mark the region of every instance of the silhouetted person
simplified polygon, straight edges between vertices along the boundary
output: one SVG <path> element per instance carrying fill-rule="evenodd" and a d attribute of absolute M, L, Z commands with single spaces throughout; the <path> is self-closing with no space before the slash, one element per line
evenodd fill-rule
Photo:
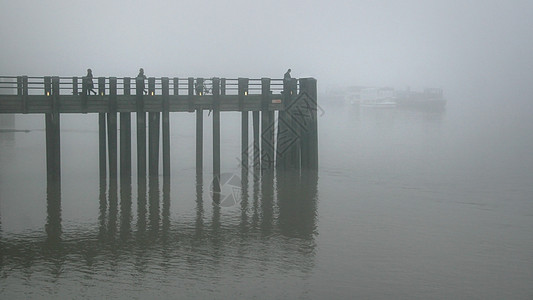
<path fill-rule="evenodd" d="M 203 82 L 198 82 L 198 80 L 195 84 L 195 89 L 196 95 L 202 95 L 202 92 L 204 92 L 204 87 Z"/>
<path fill-rule="evenodd" d="M 92 71 L 91 69 L 87 69 L 86 81 L 86 85 L 87 95 L 90 95 L 91 92 L 97 95 L 97 93 L 94 89 L 93 76 Z"/>
<path fill-rule="evenodd" d="M 137 76 L 138 81 L 139 80 L 143 80 L 141 81 L 141 85 L 137 87 L 137 91 L 142 90 L 144 94 L 146 94 L 148 93 L 146 89 L 145 88 L 145 83 L 146 75 L 145 77 L 143 68 L 140 68 L 139 73 Z"/>
<path fill-rule="evenodd" d="M 291 77 L 290 73 L 291 71 L 291 69 L 288 69 L 286 73 L 284 75 L 284 82 L 286 82 L 290 81 Z"/>
<path fill-rule="evenodd" d="M 290 67 L 284 75 L 283 82 L 283 90 L 282 94 L 286 93 L 284 92 L 288 90 L 289 90 L 289 84 L 291 79 L 291 75 L 290 74 L 291 70 Z"/>

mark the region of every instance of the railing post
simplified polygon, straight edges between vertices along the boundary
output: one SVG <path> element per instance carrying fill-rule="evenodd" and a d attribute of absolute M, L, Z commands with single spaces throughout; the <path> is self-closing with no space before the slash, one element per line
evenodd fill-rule
<path fill-rule="evenodd" d="M 72 79 L 72 90 L 73 95 L 74 95 L 78 96 L 79 92 L 78 94 L 78 78 L 77 76 L 73 76 Z"/>
<path fill-rule="evenodd" d="M 144 88 L 145 84 L 144 82 L 144 78 L 140 77 L 136 77 L 136 96 L 137 112 L 144 111 L 144 97 L 143 99 L 144 93 Z"/>
<path fill-rule="evenodd" d="M 49 76 L 45 76 L 44 79 L 44 91 L 45 95 L 51 98 L 52 94 L 52 90 L 51 77 Z"/>
<path fill-rule="evenodd" d="M 226 95 L 226 78 L 221 78 L 220 81 L 220 95 Z"/>
<path fill-rule="evenodd" d="M 59 113 L 60 105 L 59 98 L 60 100 L 60 80 L 58 76 L 54 76 L 53 78 L 52 76 L 52 99 L 53 97 L 52 104 L 52 110 L 57 113 Z"/>
<path fill-rule="evenodd" d="M 98 88 L 99 92 L 97 93 L 101 96 L 104 96 L 105 94 L 105 77 L 98 77 Z"/>
<path fill-rule="evenodd" d="M 196 81 L 196 95 L 201 96 L 205 95 L 204 94 L 204 79 L 202 78 L 197 78 Z"/>
<path fill-rule="evenodd" d="M 123 80 L 123 95 L 131 95 L 131 78 L 129 77 L 124 77 Z"/>
<path fill-rule="evenodd" d="M 28 102 L 27 104 L 28 96 L 28 76 L 21 76 L 17 77 L 17 96 L 18 94 L 21 100 L 21 107 L 24 114 L 28 113 Z"/>
<path fill-rule="evenodd" d="M 22 89 L 23 91 L 22 84 L 22 76 L 17 76 L 17 94 L 21 99 L 22 102 L 22 96 L 23 94 Z"/>
<path fill-rule="evenodd" d="M 193 97 L 194 93 L 194 79 L 193 77 L 189 77 L 188 80 L 188 96 L 189 112 L 193 112 L 194 110 L 194 101 Z"/>
<path fill-rule="evenodd" d="M 84 76 L 83 78 L 82 76 L 82 111 L 85 113 L 87 113 L 88 109 L 88 92 L 89 94 L 88 87 L 88 78 Z"/>
<path fill-rule="evenodd" d="M 175 77 L 173 79 L 173 95 L 179 95 L 179 78 Z"/>
<path fill-rule="evenodd" d="M 155 78 L 153 77 L 149 77 L 148 80 L 148 95 L 153 96 L 155 95 Z"/>
<path fill-rule="evenodd" d="M 109 94 L 108 111 L 116 113 L 117 111 L 117 78 L 115 77 L 110 77 L 109 80 Z"/>

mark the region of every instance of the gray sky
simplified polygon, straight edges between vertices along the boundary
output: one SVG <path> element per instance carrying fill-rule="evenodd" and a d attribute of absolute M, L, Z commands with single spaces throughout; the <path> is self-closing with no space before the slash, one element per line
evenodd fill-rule
<path fill-rule="evenodd" d="M 147 76 L 262 77 L 280 78 L 288 67 L 293 68 L 293 77 L 314 76 L 322 89 L 335 85 L 368 85 L 421 88 L 439 86 L 449 90 L 484 89 L 531 91 L 533 72 L 533 0 L 501 1 L 443 1 L 413 0 L 391 1 L 312 1 L 259 1 L 243 0 L 221 1 L 100 1 L 57 0 L 53 1 L 1 0 L 0 29 L 0 75 L 83 75 L 88 67 L 92 68 L 95 76 L 135 76 L 139 67 L 144 67 Z"/>

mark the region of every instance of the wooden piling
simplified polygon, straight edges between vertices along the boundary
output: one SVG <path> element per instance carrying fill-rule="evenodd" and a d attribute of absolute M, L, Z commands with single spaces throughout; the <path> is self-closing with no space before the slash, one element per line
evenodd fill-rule
<path fill-rule="evenodd" d="M 106 153 L 107 155 L 106 146 L 107 142 L 106 141 L 106 123 L 105 114 L 103 113 L 99 113 L 99 119 L 98 117 L 99 123 L 99 171 L 100 179 L 104 181 L 107 177 L 107 162 Z"/>
<path fill-rule="evenodd" d="M 144 78 L 138 77 L 136 79 L 136 93 L 137 111 L 136 115 L 137 119 L 137 172 L 139 185 L 146 185 L 146 113 L 144 110 Z"/>
<path fill-rule="evenodd" d="M 203 108 L 197 108 L 196 111 L 196 168 L 197 174 L 202 173 L 203 169 Z M 189 77 L 188 80 L 189 104 L 189 109 L 194 112 L 194 103 L 193 101 L 195 92 L 194 79 L 195 78 Z M 197 86 L 201 81 L 203 85 L 203 79 L 197 77 Z"/>
<path fill-rule="evenodd" d="M 197 173 L 202 173 L 203 165 L 203 110 L 199 107 L 196 111 L 196 169 Z"/>
<path fill-rule="evenodd" d="M 162 77 L 162 94 L 163 98 L 162 127 L 162 137 L 163 173 L 164 181 L 169 180 L 170 176 L 170 131 L 169 108 L 169 77 Z M 177 92 L 177 90 L 174 91 Z"/>
<path fill-rule="evenodd" d="M 61 231 L 61 174 L 60 151 L 60 115 L 56 105 L 54 105 L 55 109 L 45 115 L 46 135 L 47 181 L 47 217 L 46 232 L 49 241 L 59 242 Z M 51 102 L 55 103 L 59 102 L 60 93 L 59 84 L 59 77 L 48 78 L 45 82 L 45 95 L 51 98 Z"/>
<path fill-rule="evenodd" d="M 160 113 L 154 112 L 150 112 L 149 115 L 149 148 L 148 146 L 149 152 L 149 176 L 158 176 L 159 172 L 159 147 L 160 141 L 159 137 L 160 133 Z"/>
<path fill-rule="evenodd" d="M 254 111 L 252 112 L 253 124 L 253 163 L 254 169 L 260 169 L 261 154 L 260 153 L 260 116 L 259 111 Z"/>
<path fill-rule="evenodd" d="M 160 124 L 160 112 L 149 112 L 149 142 L 148 146 L 149 152 L 149 177 L 157 177 L 159 172 L 159 146 Z M 155 96 L 155 78 L 151 76 L 148 80 L 148 97 L 152 97 Z"/>
<path fill-rule="evenodd" d="M 107 143 L 106 138 L 107 138 L 106 129 L 106 113 L 99 113 L 99 172 L 101 181 L 107 179 L 107 151 L 106 147 Z M 102 77 L 98 77 L 98 95 L 103 96 L 105 93 L 105 79 Z"/>
<path fill-rule="evenodd" d="M 270 99 L 270 88 L 271 78 L 262 78 L 261 81 L 262 90 L 261 105 L 261 169 L 267 170 L 271 168 L 274 161 L 274 146 L 271 141 L 274 128 L 273 120 L 270 120 L 270 114 L 268 110 Z"/>
<path fill-rule="evenodd" d="M 216 194 L 220 192 L 220 78 L 213 78 L 212 84 L 213 86 L 212 90 L 213 98 L 213 190 Z"/>
<path fill-rule="evenodd" d="M 121 112 L 120 115 L 120 171 L 121 181 L 127 183 L 131 183 L 131 114 L 128 112 Z M 123 82 L 124 86 L 124 90 L 123 91 L 124 95 L 131 95 L 131 77 L 125 77 Z"/>
<path fill-rule="evenodd" d="M 117 78 L 112 76 L 109 80 L 109 106 L 107 116 L 108 149 L 109 165 L 109 174 L 110 182 L 116 184 L 118 178 L 117 165 L 118 162 L 117 157 L 117 96 Z"/>
<path fill-rule="evenodd" d="M 241 161 L 241 167 L 246 170 L 248 169 L 249 159 L 249 111 L 244 110 L 244 98 L 248 95 L 249 89 L 249 78 L 238 78 L 238 96 L 239 106 L 241 111 Z"/>
<path fill-rule="evenodd" d="M 300 81 L 300 93 L 306 94 L 305 101 L 305 109 L 307 109 L 304 115 L 306 119 L 305 123 L 306 127 L 301 129 L 301 134 L 302 138 L 301 145 L 301 164 L 302 168 L 313 170 L 318 170 L 318 133 L 317 120 L 318 116 L 317 93 L 316 79 L 312 78 L 302 78 Z"/>
<path fill-rule="evenodd" d="M 300 160 L 301 140 L 300 129 L 302 122 L 296 121 L 296 118 L 301 118 L 301 114 L 298 110 L 298 108 L 293 105 L 293 101 L 297 94 L 297 79 L 293 78 L 288 81 L 284 82 L 284 89 L 282 99 L 284 106 L 284 110 L 279 112 L 278 133 L 278 147 L 282 147 L 277 150 L 278 155 L 277 160 L 278 169 L 284 170 L 289 169 L 296 170 L 300 170 Z"/>
<path fill-rule="evenodd" d="M 59 184 L 61 179 L 60 150 L 60 115 L 57 109 L 52 111 L 53 112 L 45 114 L 46 136 L 46 145 L 47 167 L 47 181 L 50 183 L 55 183 Z M 45 81 L 45 94 L 50 98 L 53 103 L 58 103 L 60 95 L 59 82 L 59 77 L 48 77 Z"/>

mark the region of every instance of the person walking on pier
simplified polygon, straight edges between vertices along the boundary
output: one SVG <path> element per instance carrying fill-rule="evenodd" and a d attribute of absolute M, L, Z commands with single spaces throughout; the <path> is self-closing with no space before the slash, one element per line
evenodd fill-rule
<path fill-rule="evenodd" d="M 291 70 L 290 67 L 284 75 L 283 82 L 283 90 L 282 94 L 289 90 L 289 84 L 291 80 L 291 76 L 290 74 Z"/>
<path fill-rule="evenodd" d="M 204 91 L 204 86 L 203 81 L 196 80 L 198 81 L 195 84 L 195 89 L 196 95 L 201 95 L 199 96 L 203 95 Z"/>
<path fill-rule="evenodd" d="M 138 81 L 141 80 L 141 85 L 137 87 L 137 90 L 142 90 L 145 95 L 148 94 L 147 90 L 145 89 L 145 85 L 146 75 L 145 77 L 143 68 L 140 68 L 139 70 L 139 74 L 137 75 L 137 79 Z"/>
<path fill-rule="evenodd" d="M 97 95 L 97 93 L 94 89 L 93 76 L 92 71 L 91 69 L 87 69 L 86 81 L 86 85 L 87 95 L 90 95 L 91 92 L 95 94 L 93 95 Z"/>
<path fill-rule="evenodd" d="M 290 67 L 284 75 L 284 83 L 288 82 L 289 80 L 290 82 L 291 77 L 290 73 L 291 71 Z"/>

